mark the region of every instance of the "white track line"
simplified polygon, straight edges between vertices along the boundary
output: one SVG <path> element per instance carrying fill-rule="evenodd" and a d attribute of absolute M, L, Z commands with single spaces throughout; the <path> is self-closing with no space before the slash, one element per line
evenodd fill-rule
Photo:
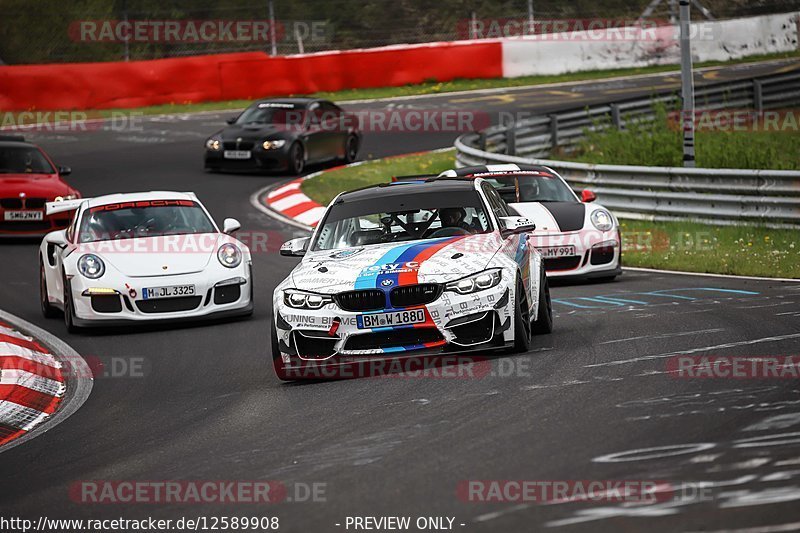
<path fill-rule="evenodd" d="M 636 272 L 657 273 L 675 275 L 706 277 L 741 280 L 767 281 L 800 283 L 800 279 L 784 278 L 763 277 L 730 275 L 706 273 L 688 272 L 644 268 L 634 267 L 623 267 L 623 269 Z"/>

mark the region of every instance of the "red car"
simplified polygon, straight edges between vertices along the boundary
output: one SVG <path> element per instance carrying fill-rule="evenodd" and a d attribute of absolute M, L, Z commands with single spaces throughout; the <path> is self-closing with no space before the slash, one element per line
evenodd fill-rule
<path fill-rule="evenodd" d="M 67 167 L 57 167 L 46 153 L 35 145 L 27 142 L 20 136 L 0 136 L 0 236 L 40 236 L 54 230 L 65 228 L 69 223 L 72 212 L 62 212 L 48 217 L 45 213 L 45 203 L 55 201 L 81 198 L 80 193 L 62 180 L 62 176 L 70 174 L 71 170 Z"/>

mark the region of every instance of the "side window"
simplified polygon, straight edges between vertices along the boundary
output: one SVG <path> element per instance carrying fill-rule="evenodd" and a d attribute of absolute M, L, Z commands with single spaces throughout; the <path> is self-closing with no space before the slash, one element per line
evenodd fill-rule
<path fill-rule="evenodd" d="M 309 116 L 310 124 L 321 124 L 322 112 L 321 108 L 319 104 L 314 103 L 309 106 L 309 110 L 308 114 Z"/>
<path fill-rule="evenodd" d="M 486 183 L 482 185 L 482 189 L 486 196 L 490 206 L 496 217 L 512 216 L 506 203 L 501 198 L 496 190 L 490 185 Z"/>
<path fill-rule="evenodd" d="M 334 130 L 339 124 L 342 117 L 342 111 L 340 108 L 329 102 L 321 102 L 320 107 L 322 124 L 328 129 Z"/>

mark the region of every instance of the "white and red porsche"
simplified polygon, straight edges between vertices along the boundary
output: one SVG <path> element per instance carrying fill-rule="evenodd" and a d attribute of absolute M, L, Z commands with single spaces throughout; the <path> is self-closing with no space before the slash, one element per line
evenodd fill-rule
<path fill-rule="evenodd" d="M 609 281 L 621 274 L 621 234 L 617 219 L 608 209 L 595 202 L 596 197 L 592 191 L 583 190 L 580 198 L 559 174 L 549 167 L 517 164 L 501 164 L 468 167 L 442 172 L 441 177 L 482 178 L 492 185 L 517 213 L 534 221 L 537 229 L 530 234 L 532 244 L 542 254 L 548 277 L 557 278 L 595 279 Z"/>
<path fill-rule="evenodd" d="M 68 331 L 81 327 L 117 325 L 159 320 L 196 320 L 200 318 L 247 315 L 253 311 L 251 254 L 247 246 L 231 236 L 241 225 L 234 219 L 225 219 L 223 231 L 219 229 L 205 208 L 193 193 L 161 192 L 144 192 L 47 203 L 47 214 L 76 210 L 67 229 L 47 233 L 40 246 L 40 303 L 44 317 L 53 317 L 62 311 Z"/>

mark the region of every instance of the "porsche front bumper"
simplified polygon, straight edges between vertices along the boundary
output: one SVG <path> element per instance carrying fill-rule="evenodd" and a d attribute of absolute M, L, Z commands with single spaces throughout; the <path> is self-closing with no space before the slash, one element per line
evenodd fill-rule
<path fill-rule="evenodd" d="M 108 272 L 99 280 L 91 280 L 79 275 L 68 281 L 73 304 L 75 326 L 81 327 L 108 326 L 157 321 L 192 321 L 205 318 L 219 318 L 250 314 L 253 309 L 251 265 L 245 263 L 234 269 L 216 268 L 209 272 L 141 278 L 124 276 L 117 272 Z M 145 288 L 153 288 L 163 286 L 194 286 L 194 291 L 189 295 L 165 298 L 145 299 L 143 293 Z"/>

